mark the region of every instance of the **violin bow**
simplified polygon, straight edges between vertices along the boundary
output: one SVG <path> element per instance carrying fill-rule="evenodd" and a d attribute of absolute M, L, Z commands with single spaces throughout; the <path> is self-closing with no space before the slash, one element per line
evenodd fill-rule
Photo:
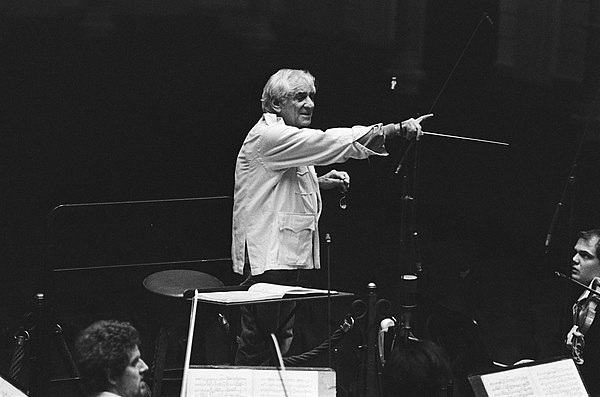
<path fill-rule="evenodd" d="M 557 271 L 554 272 L 558 276 L 566 279 L 573 282 L 581 287 L 594 294 L 600 296 L 600 291 L 595 290 L 576 280 L 572 278 L 567 276 L 564 274 Z"/>

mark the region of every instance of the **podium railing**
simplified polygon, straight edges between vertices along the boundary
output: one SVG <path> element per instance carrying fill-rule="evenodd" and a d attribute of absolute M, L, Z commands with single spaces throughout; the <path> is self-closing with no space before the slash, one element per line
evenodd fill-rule
<path fill-rule="evenodd" d="M 100 318 L 119 317 L 135 321 L 141 310 L 153 310 L 148 303 L 148 297 L 142 283 L 147 276 L 157 271 L 171 269 L 186 269 L 197 270 L 215 276 L 227 284 L 232 282 L 231 260 L 230 256 L 232 199 L 228 196 L 212 197 L 90 203 L 58 205 L 48 214 L 45 271 L 43 275 L 43 292 L 61 320 L 67 320 L 66 328 L 73 336 L 82 327 Z M 141 324 L 141 332 L 152 333 L 150 324 Z M 46 373 L 43 377 L 60 378 L 56 374 Z M 150 343 L 153 338 L 143 337 L 143 342 Z M 40 354 L 50 360 L 49 354 Z M 43 383 L 47 384 L 49 380 L 44 378 Z"/>

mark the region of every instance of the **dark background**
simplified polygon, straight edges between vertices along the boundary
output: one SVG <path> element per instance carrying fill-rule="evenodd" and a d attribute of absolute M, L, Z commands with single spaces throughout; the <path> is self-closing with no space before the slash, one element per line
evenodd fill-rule
<path fill-rule="evenodd" d="M 584 90 L 576 83 L 557 82 L 550 87 L 523 81 L 495 65 L 498 23 L 482 25 L 444 90 L 440 91 L 478 22 L 482 9 L 462 2 L 451 9 L 434 1 L 426 12 L 423 57 L 424 79 L 418 96 L 389 90 L 389 49 L 362 42 L 355 35 L 318 33 L 302 26 L 271 21 L 275 39 L 263 48 L 223 27 L 218 18 L 198 10 L 186 14 L 112 15 L 108 34 L 102 27 L 86 27 L 83 13 L 67 9 L 55 16 L 4 16 L 0 25 L 1 134 L 0 258 L 2 262 L 0 322 L 4 355 L 0 367 L 9 366 L 13 332 L 21 325 L 35 293 L 45 291 L 66 331 L 68 342 L 86 324 L 104 316 L 125 318 L 150 331 L 144 319 L 155 308 L 136 305 L 147 298 L 140 283 L 147 274 L 170 266 L 143 267 L 139 272 L 114 268 L 100 271 L 56 272 L 61 258 L 49 258 L 48 242 L 53 241 L 52 210 L 59 205 L 232 196 L 235 157 L 246 134 L 260 116 L 260 92 L 268 77 L 281 67 L 308 68 L 319 82 L 313 126 L 319 128 L 400 121 L 433 110 L 436 116 L 425 124 L 425 130 L 509 142 L 509 147 L 426 136 L 419 144 L 418 179 L 409 173 L 424 273 L 419 294 L 428 302 L 477 320 L 480 337 L 493 360 L 509 363 L 525 357 L 542 359 L 561 353 L 560 341 L 569 326 L 561 322 L 576 291 L 552 274 L 555 269 L 567 273 L 576 230 L 599 226 L 597 165 L 600 155 L 596 124 L 587 126 L 572 115 L 588 116 L 581 104 Z M 389 158 L 334 165 L 351 173 L 352 185 L 345 212 L 338 207 L 339 193 L 325 191 L 321 233 L 333 236 L 325 268 L 330 267 L 332 288 L 363 295 L 368 281 L 377 283 L 379 296 L 389 299 L 397 315 L 399 275 L 412 269 L 412 257 L 402 248 L 402 175 L 392 173 L 401 148 L 391 144 Z M 195 210 L 168 215 L 170 224 L 152 234 L 151 242 L 138 242 L 135 230 L 164 215 L 165 207 L 140 217 L 129 213 L 94 216 L 76 221 L 88 226 L 91 240 L 136 248 L 140 256 L 106 251 L 105 265 L 228 258 L 230 214 L 226 206 L 206 215 Z M 584 130 L 589 133 L 579 153 L 575 183 L 569 187 L 555 226 L 550 253 L 544 253 L 544 242 L 557 204 L 561 199 Z M 154 242 L 175 241 L 178 249 L 170 258 L 165 250 L 147 251 Z M 207 270 L 234 284 L 227 260 Z M 74 243 L 69 250 L 84 250 L 77 266 L 91 266 L 100 256 L 85 258 L 85 248 Z M 302 330 L 306 344 L 321 337 L 323 328 Z M 326 272 L 309 275 L 313 286 L 326 286 Z M 346 302 L 335 306 L 334 324 L 350 309 Z M 316 323 L 323 320 L 319 305 L 306 311 Z M 99 302 L 87 306 L 86 282 Z M 497 6 L 492 1 L 485 11 L 497 19 Z M 213 233 L 211 243 L 198 237 L 207 230 Z M 413 156 L 408 156 L 407 167 L 413 167 Z M 55 289 L 72 283 L 76 288 Z"/>

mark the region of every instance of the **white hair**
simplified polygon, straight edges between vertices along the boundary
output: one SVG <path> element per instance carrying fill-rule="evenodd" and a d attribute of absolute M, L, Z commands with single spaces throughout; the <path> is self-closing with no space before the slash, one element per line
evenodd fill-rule
<path fill-rule="evenodd" d="M 276 113 L 273 107 L 274 103 L 280 102 L 281 100 L 294 94 L 296 89 L 302 84 L 306 84 L 310 85 L 313 92 L 316 92 L 316 79 L 307 70 L 287 69 L 280 69 L 269 78 L 263 90 L 261 100 L 263 112 L 270 113 Z"/>

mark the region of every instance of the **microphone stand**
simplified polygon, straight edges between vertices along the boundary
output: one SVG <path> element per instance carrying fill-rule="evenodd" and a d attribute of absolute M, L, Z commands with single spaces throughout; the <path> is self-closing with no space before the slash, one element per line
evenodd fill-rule
<path fill-rule="evenodd" d="M 394 169 L 395 176 L 399 174 L 412 151 L 414 152 L 412 167 L 412 190 L 410 186 L 409 179 L 406 173 L 402 176 L 402 191 L 400 236 L 401 250 L 408 254 L 410 266 L 408 274 L 402 271 L 400 292 L 402 296 L 402 313 L 400 319 L 401 342 L 406 343 L 411 339 L 416 339 L 412 333 L 411 320 L 413 312 L 416 308 L 417 284 L 419 289 L 426 288 L 425 278 L 426 274 L 423 270 L 417 225 L 417 197 L 419 174 L 420 147 L 418 141 L 415 139 L 410 142 Z M 492 23 L 488 15 L 484 12 L 463 49 L 427 113 L 432 113 L 437 103 L 483 22 Z M 423 134 L 476 141 L 503 145 L 507 145 L 506 143 L 454 136 L 444 134 L 423 132 Z M 410 244 L 406 245 L 405 240 L 407 229 L 409 233 Z M 392 80 L 391 89 L 395 87 L 394 80 Z M 402 252 L 399 259 L 402 265 Z"/>
<path fill-rule="evenodd" d="M 417 140 L 413 139 L 401 156 L 397 164 L 394 168 L 394 174 L 398 175 L 402 169 L 407 159 L 410 152 L 414 149 L 412 169 L 413 173 L 413 184 L 411 192 L 405 175 L 403 179 L 401 222 L 405 224 L 405 217 L 406 211 L 410 211 L 410 215 L 408 228 L 410 236 L 414 267 L 411 271 L 418 276 L 422 274 L 423 270 L 421 258 L 421 252 L 419 244 L 419 235 L 416 226 L 417 219 L 416 212 L 417 202 L 416 198 L 417 194 L 417 184 L 419 172 L 419 145 Z M 484 11 L 481 17 L 466 43 L 437 95 L 427 113 L 432 113 L 436 105 L 461 61 L 483 22 L 486 21 L 491 24 L 493 23 L 487 13 Z M 404 231 L 406 226 L 401 225 L 401 230 L 400 235 L 402 248 L 404 248 Z M 392 80 L 391 89 L 394 90 L 396 85 L 394 77 Z M 409 210 L 404 208 L 410 203 Z"/>
<path fill-rule="evenodd" d="M 437 103 L 461 61 L 463 57 L 483 22 L 486 21 L 490 24 L 494 24 L 489 16 L 485 11 L 482 16 L 465 45 L 450 72 L 433 102 L 427 113 L 432 113 Z M 404 163 L 409 152 L 418 145 L 416 140 L 412 140 L 406 150 L 399 160 L 394 172 L 396 174 L 398 174 Z M 396 81 L 394 76 L 390 89 L 394 90 L 396 85 Z"/>
<path fill-rule="evenodd" d="M 591 105 L 591 109 L 589 113 L 581 136 L 578 145 L 571 168 L 570 172 L 564 187 L 559 201 L 556 206 L 548 231 L 545 242 L 545 254 L 548 254 L 550 250 L 553 234 L 558 220 L 560 216 L 560 212 L 569 192 L 570 192 L 575 184 L 576 176 L 577 163 L 581 153 L 585 139 L 587 135 L 591 121 L 593 112 L 600 98 L 600 87 L 596 92 L 596 93 Z"/>
<path fill-rule="evenodd" d="M 593 112 L 597 105 L 600 98 L 600 86 L 595 94 L 594 98 L 591 103 L 590 109 L 578 144 L 567 180 L 565 184 L 559 201 L 556 205 L 552 219 L 546 237 L 545 244 L 545 254 L 547 258 L 552 246 L 553 235 L 563 207 L 568 195 L 573 191 L 576 181 L 576 175 L 577 165 L 583 146 L 586 137 L 591 123 Z M 572 194 L 568 224 L 568 233 L 569 237 L 573 234 L 574 202 L 574 197 Z M 562 302 L 565 307 L 569 307 L 569 302 L 567 302 L 568 294 L 568 289 L 566 285 L 562 290 Z M 564 316 L 560 316 L 560 325 L 561 329 L 566 329 Z"/>
<path fill-rule="evenodd" d="M 331 237 L 329 233 L 326 233 L 325 237 L 327 245 L 327 310 L 328 316 L 327 320 L 328 328 L 328 367 L 332 369 L 332 360 L 331 341 L 332 337 L 331 328 L 331 316 L 332 318 L 331 309 L 331 255 L 330 253 Z"/>
<path fill-rule="evenodd" d="M 415 145 L 415 151 L 413 169 L 413 192 L 411 206 L 410 236 L 412 244 L 413 254 L 414 254 L 413 259 L 415 266 L 415 273 L 419 278 L 422 273 L 422 265 L 420 253 L 419 237 L 417 229 L 416 208 L 417 185 L 419 172 L 419 157 L 420 149 L 418 145 Z"/>

